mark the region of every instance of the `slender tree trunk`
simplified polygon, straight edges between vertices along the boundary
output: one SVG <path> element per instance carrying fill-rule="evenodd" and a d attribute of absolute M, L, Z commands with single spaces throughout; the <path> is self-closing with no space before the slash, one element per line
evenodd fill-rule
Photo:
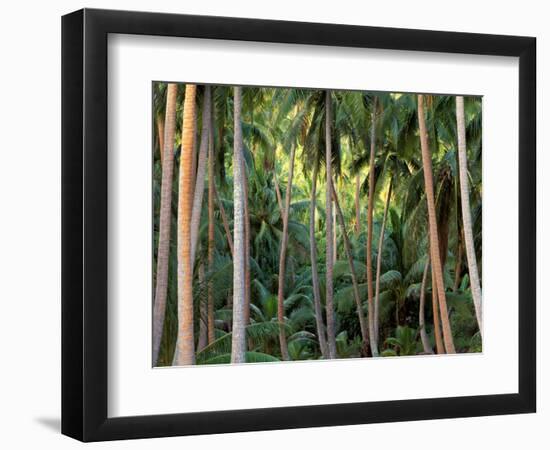
<path fill-rule="evenodd" d="M 419 319 L 420 335 L 424 353 L 433 354 L 433 350 L 430 343 L 426 330 L 425 315 L 425 295 L 427 280 L 428 271 L 430 264 L 430 259 L 428 255 L 424 268 L 421 285 L 420 292 Z"/>
<path fill-rule="evenodd" d="M 466 143 L 466 137 L 464 113 L 464 100 L 462 96 L 456 96 L 456 110 L 458 142 L 460 185 L 463 223 L 464 237 L 471 288 L 478 325 L 481 335 L 483 334 L 482 317 L 482 296 L 476 257 L 473 235 L 470 204 L 469 199 L 468 173 Z"/>
<path fill-rule="evenodd" d="M 337 230 L 336 213 L 336 209 L 334 203 L 333 205 L 332 211 L 333 233 L 333 264 L 337 264 L 336 263 L 338 259 L 337 238 Z M 334 183 L 332 189 L 334 192 L 335 190 Z"/>
<path fill-rule="evenodd" d="M 310 207 L 309 229 L 311 265 L 315 315 L 317 332 L 321 353 L 324 359 L 328 359 L 328 347 L 326 339 L 326 332 L 324 324 L 321 301 L 319 284 L 317 262 L 317 252 L 315 236 L 316 195 L 317 181 L 319 163 L 317 160 L 314 164 L 312 179 L 312 185 Z"/>
<path fill-rule="evenodd" d="M 368 331 L 368 325 L 363 313 L 362 304 L 359 291 L 358 284 L 351 247 L 346 230 L 344 217 L 340 205 L 334 184 L 332 185 L 335 208 L 343 238 L 345 250 L 349 265 L 352 282 L 354 298 L 356 306 L 356 310 L 360 326 L 364 349 L 368 344 L 369 340 Z"/>
<path fill-rule="evenodd" d="M 199 302 L 199 311 L 200 315 L 199 326 L 199 335 L 197 347 L 197 351 L 199 352 L 204 349 L 208 343 L 208 299 L 201 295 Z M 198 270 L 198 274 L 199 284 L 201 287 L 201 292 L 205 276 L 204 264 L 200 263 Z"/>
<path fill-rule="evenodd" d="M 284 291 L 285 279 L 286 257 L 288 242 L 288 226 L 290 206 L 294 168 L 295 150 L 295 145 L 291 144 L 289 163 L 289 170 L 284 209 L 283 216 L 283 232 L 280 246 L 279 265 L 278 288 L 277 319 L 280 325 L 279 339 L 283 360 L 289 360 L 288 348 L 285 331 L 283 325 L 285 320 L 284 313 Z"/>
<path fill-rule="evenodd" d="M 208 162 L 208 266 L 210 273 L 214 267 L 215 237 L 215 229 L 214 204 L 215 200 L 214 193 L 214 157 L 213 108 L 211 108 L 211 125 L 209 129 Z M 210 280 L 208 288 L 207 313 L 208 345 L 215 341 L 214 300 L 213 284 Z"/>
<path fill-rule="evenodd" d="M 326 102 L 325 106 L 326 110 L 325 138 L 326 146 L 326 244 L 326 305 L 327 327 L 327 335 L 329 358 L 333 359 L 337 357 L 335 334 L 335 323 L 333 299 L 333 241 L 332 236 L 334 231 L 332 221 L 332 170 L 331 123 L 332 119 L 331 112 L 331 90 L 326 90 Z"/>
<path fill-rule="evenodd" d="M 226 212 L 222 202 L 217 191 L 215 184 L 213 186 L 213 192 L 220 211 L 220 213 L 228 244 L 230 251 L 232 257 L 234 257 L 234 250 L 233 241 Z"/>
<path fill-rule="evenodd" d="M 390 182 L 384 209 L 382 224 L 379 237 L 377 259 L 375 291 L 374 312 L 374 337 L 376 341 L 375 345 L 377 349 L 379 346 L 379 306 L 380 284 L 381 271 L 382 253 L 384 241 L 384 236 L 391 195 L 392 193 L 393 179 L 390 178 Z"/>
<path fill-rule="evenodd" d="M 192 210 L 191 227 L 191 263 L 194 265 L 200 225 L 205 183 L 206 170 L 210 131 L 211 125 L 211 86 L 205 85 L 204 95 L 202 117 L 202 127 L 197 169 Z"/>
<path fill-rule="evenodd" d="M 438 304 L 438 299 L 437 286 L 433 264 L 430 264 L 431 268 L 432 300 L 432 307 L 434 327 L 434 337 L 436 345 L 436 350 L 438 354 L 446 354 L 441 331 L 440 316 Z"/>
<path fill-rule="evenodd" d="M 175 133 L 176 109 L 177 85 L 170 83 L 167 88 L 166 117 L 165 121 L 166 125 L 163 143 L 167 148 L 162 151 L 167 157 L 162 159 L 162 173 L 159 228 L 159 234 L 157 262 L 155 296 L 153 308 L 153 328 L 152 363 L 154 367 L 157 363 L 162 336 L 165 317 L 167 292 L 168 288 L 169 255 L 170 245 L 171 211 L 174 154 L 173 149 Z"/>
<path fill-rule="evenodd" d="M 178 365 L 189 365 L 195 363 L 193 308 L 193 290 L 192 286 L 193 278 L 191 256 L 191 227 L 192 197 L 193 187 L 191 182 L 192 178 L 193 135 L 195 134 L 195 107 L 196 85 L 186 84 L 182 131 L 182 141 L 180 162 L 178 211 L 178 239 L 177 243 L 178 251 L 178 331 L 174 363 Z"/>
<path fill-rule="evenodd" d="M 273 168 L 274 180 L 277 202 L 279 207 L 281 218 L 283 215 L 284 208 L 283 210 L 283 208 L 282 197 L 279 184 L 278 179 L 275 168 Z"/>
<path fill-rule="evenodd" d="M 359 174 L 357 174 L 355 178 L 355 233 L 357 237 L 360 233 L 360 194 L 361 182 Z"/>
<path fill-rule="evenodd" d="M 234 87 L 234 152 L 233 161 L 234 183 L 234 247 L 233 270 L 233 314 L 231 363 L 246 363 L 246 334 L 244 318 L 245 318 L 246 295 L 245 286 L 245 228 L 244 182 L 243 166 L 242 141 L 241 110 L 242 87 Z"/>
<path fill-rule="evenodd" d="M 436 284 L 443 332 L 443 336 L 445 347 L 447 353 L 455 353 L 455 349 L 453 339 L 447 308 L 440 255 L 434 194 L 433 186 L 432 163 L 428 140 L 424 114 L 424 99 L 423 95 L 418 95 L 418 117 L 420 132 L 420 138 L 424 173 L 425 187 L 428 206 L 428 212 L 430 235 L 430 247 L 432 263 L 436 280 Z"/>
<path fill-rule="evenodd" d="M 250 284 L 251 280 L 250 271 L 250 223 L 248 199 L 248 179 L 244 157 L 241 157 L 244 194 L 244 228 L 245 268 L 245 296 L 244 319 L 245 326 L 249 325 L 250 311 Z"/>
<path fill-rule="evenodd" d="M 193 199 L 195 184 L 197 168 L 197 146 L 198 142 L 197 135 L 198 134 L 197 125 L 198 112 L 195 104 L 195 110 L 194 108 L 192 120 L 195 125 L 195 129 L 193 132 L 191 150 L 192 148 L 191 161 L 191 179 L 190 177 L 192 198 Z"/>
<path fill-rule="evenodd" d="M 453 287 L 453 291 L 455 292 L 459 289 L 461 281 L 461 272 L 463 252 L 463 248 L 462 241 L 460 235 L 460 229 L 458 235 L 458 240 L 459 240 L 458 244 L 456 260 L 455 265 L 455 277 Z"/>
<path fill-rule="evenodd" d="M 369 165 L 369 189 L 367 219 L 367 250 L 366 254 L 367 272 L 368 304 L 368 314 L 369 334 L 372 356 L 376 357 L 379 355 L 376 341 L 374 325 L 374 311 L 373 280 L 372 255 L 373 229 L 374 196 L 375 192 L 375 154 L 376 122 L 377 96 L 375 97 L 372 108 L 371 127 L 371 135 Z"/>
<path fill-rule="evenodd" d="M 161 166 L 162 167 L 164 151 L 164 146 L 165 124 L 165 120 L 160 113 L 157 117 L 157 131 L 159 146 L 159 151 Z"/>

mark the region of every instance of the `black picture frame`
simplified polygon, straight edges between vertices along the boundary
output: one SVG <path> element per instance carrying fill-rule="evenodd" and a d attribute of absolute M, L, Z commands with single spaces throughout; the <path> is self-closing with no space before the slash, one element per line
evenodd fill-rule
<path fill-rule="evenodd" d="M 536 412 L 536 404 L 536 38 L 524 37 L 265 20 L 84 9 L 62 17 L 62 433 L 83 441 L 92 441 L 342 425 Z M 510 394 L 286 407 L 108 418 L 107 413 L 108 384 L 107 377 L 107 256 L 108 252 L 107 227 L 107 36 L 111 33 L 285 43 L 519 57 L 519 292 L 519 380 L 518 393 Z"/>

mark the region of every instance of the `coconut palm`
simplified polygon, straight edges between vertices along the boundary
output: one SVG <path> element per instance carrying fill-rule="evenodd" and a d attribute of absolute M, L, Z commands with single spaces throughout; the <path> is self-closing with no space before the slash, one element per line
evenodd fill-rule
<path fill-rule="evenodd" d="M 191 228 L 192 194 L 193 190 L 192 181 L 192 164 L 195 127 L 195 107 L 196 85 L 188 84 L 185 89 L 185 100 L 183 113 L 182 136 L 179 176 L 178 225 L 177 253 L 178 257 L 178 330 L 174 360 L 174 365 L 185 365 L 194 364 L 195 359 L 194 342 L 193 299 L 193 270 L 191 256 Z"/>
<path fill-rule="evenodd" d="M 245 312 L 246 302 L 245 279 L 245 233 L 244 216 L 245 212 L 244 197 L 244 182 L 243 163 L 241 114 L 242 88 L 234 87 L 234 148 L 233 165 L 234 187 L 234 247 L 233 270 L 233 313 L 231 363 L 246 363 L 246 354 Z"/>
<path fill-rule="evenodd" d="M 174 155 L 173 150 L 175 133 L 176 111 L 177 85 L 171 82 L 167 87 L 165 121 L 166 127 L 159 128 L 159 137 L 160 149 L 166 142 L 167 148 L 161 152 L 162 172 L 161 203 L 160 210 L 159 239 L 157 257 L 156 282 L 153 313 L 153 341 L 152 360 L 153 366 L 157 364 L 163 329 L 166 309 L 166 299 L 168 288 L 168 276 L 169 260 L 172 194 L 173 164 Z M 162 130 L 165 134 L 160 141 L 160 135 Z M 166 155 L 166 158 L 162 158 L 162 154 Z"/>
<path fill-rule="evenodd" d="M 461 96 L 456 96 L 456 112 L 458 143 L 459 168 L 460 180 L 460 191 L 462 210 L 464 237 L 472 294 L 474 302 L 476 317 L 480 332 L 482 335 L 482 316 L 481 291 L 473 236 L 468 181 L 468 171 L 466 145 L 466 133 L 464 107 L 464 98 Z"/>
<path fill-rule="evenodd" d="M 434 271 L 439 308 L 441 313 L 441 320 L 446 353 L 455 353 L 455 350 L 451 327 L 448 315 L 443 278 L 443 273 L 441 264 L 434 195 L 431 153 L 429 147 L 427 130 L 425 125 L 424 104 L 424 95 L 418 94 L 418 118 L 423 167 L 426 195 L 428 207 L 430 246 L 432 265 Z"/>

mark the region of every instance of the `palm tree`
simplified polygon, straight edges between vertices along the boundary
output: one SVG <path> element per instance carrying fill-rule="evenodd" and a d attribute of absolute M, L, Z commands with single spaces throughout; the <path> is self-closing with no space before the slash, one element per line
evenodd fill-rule
<path fill-rule="evenodd" d="M 333 195 L 336 212 L 339 221 L 344 243 L 345 250 L 348 261 L 352 282 L 354 299 L 355 301 L 357 314 L 360 327 L 361 335 L 364 349 L 368 345 L 369 341 L 368 328 L 363 312 L 363 307 L 360 296 L 356 272 L 351 247 L 345 226 L 345 222 L 336 190 L 334 184 L 332 184 Z"/>
<path fill-rule="evenodd" d="M 331 91 L 327 89 L 325 97 L 325 140 L 326 186 L 326 284 L 326 305 L 327 327 L 327 335 L 329 358 L 333 359 L 337 357 L 336 343 L 335 338 L 335 320 L 333 300 L 333 242 L 332 235 L 334 231 L 332 225 L 332 142 L 331 129 L 332 125 L 331 106 Z"/>
<path fill-rule="evenodd" d="M 426 330 L 425 317 L 425 296 L 427 280 L 427 276 L 430 263 L 430 259 L 428 254 L 424 268 L 422 278 L 421 286 L 420 291 L 419 314 L 419 328 L 420 332 L 421 340 L 423 347 L 424 353 L 432 354 L 433 352 Z"/>
<path fill-rule="evenodd" d="M 316 197 L 317 181 L 319 165 L 318 158 L 314 163 L 312 178 L 312 184 L 310 205 L 309 224 L 310 253 L 311 269 L 312 283 L 314 302 L 316 325 L 317 332 L 321 353 L 323 358 L 328 358 L 329 356 L 325 325 L 324 325 L 321 301 L 318 270 L 317 263 L 317 246 L 315 238 L 315 229 Z"/>
<path fill-rule="evenodd" d="M 372 256 L 373 226 L 374 197 L 375 189 L 375 156 L 376 134 L 376 121 L 377 97 L 375 95 L 372 103 L 371 120 L 370 153 L 369 162 L 369 189 L 367 219 L 367 251 L 366 255 L 367 269 L 368 299 L 368 317 L 370 344 L 373 358 L 378 356 L 378 351 L 374 326 L 374 313 L 373 282 Z"/>
<path fill-rule="evenodd" d="M 360 197 L 361 183 L 361 179 L 359 173 L 355 176 L 355 234 L 358 236 L 361 230 L 360 223 Z"/>
<path fill-rule="evenodd" d="M 431 155 L 428 142 L 428 135 L 425 122 L 424 107 L 424 95 L 418 94 L 418 117 L 423 168 L 426 195 L 428 207 L 430 246 L 432 265 L 434 272 L 442 326 L 445 349 L 447 353 L 455 353 L 455 349 L 453 339 L 447 308 L 440 255 L 434 194 Z"/>
<path fill-rule="evenodd" d="M 157 126 L 157 131 L 159 147 L 159 153 L 161 164 L 163 160 L 164 150 L 164 145 L 165 123 L 165 119 L 162 114 L 157 114 L 157 120 L 156 118 Z"/>
<path fill-rule="evenodd" d="M 201 136 L 197 166 L 195 181 L 195 185 L 193 193 L 193 199 L 191 223 L 191 258 L 192 264 L 194 264 L 200 225 L 205 182 L 207 157 L 208 153 L 211 123 L 211 87 L 206 85 L 204 89 L 204 93 L 202 115 L 202 125 Z"/>
<path fill-rule="evenodd" d="M 233 163 L 234 193 L 234 247 L 233 270 L 233 314 L 231 363 L 246 363 L 246 352 L 245 309 L 246 305 L 245 276 L 245 231 L 244 216 L 245 212 L 244 197 L 244 182 L 243 165 L 241 111 L 242 87 L 234 87 L 234 141 L 233 146 L 234 150 Z"/>
<path fill-rule="evenodd" d="M 213 118 L 214 112 L 212 106 L 211 109 L 208 146 L 208 266 L 209 270 L 214 270 L 215 237 L 214 206 L 215 201 L 214 186 L 215 182 L 214 177 L 214 135 Z M 214 315 L 215 309 L 213 287 L 211 282 L 208 287 L 207 312 L 207 337 L 208 345 L 215 341 L 215 326 Z M 213 105 L 213 99 L 210 104 Z"/>
<path fill-rule="evenodd" d="M 197 352 L 201 351 L 205 348 L 208 343 L 208 299 L 200 298 L 199 305 L 199 336 L 197 344 Z M 198 267 L 198 279 L 199 285 L 203 285 L 205 278 L 205 272 L 204 265 L 201 261 Z"/>
<path fill-rule="evenodd" d="M 432 309 L 434 332 L 434 337 L 436 345 L 436 352 L 439 354 L 445 354 L 445 347 L 441 333 L 441 328 L 438 295 L 437 285 L 435 272 L 433 264 L 430 264 L 431 270 L 432 297 Z"/>
<path fill-rule="evenodd" d="M 393 179 L 391 177 L 388 189 L 384 210 L 382 224 L 380 230 L 378 245 L 375 289 L 374 310 L 374 333 L 373 337 L 376 341 L 374 346 L 378 349 L 379 325 L 379 313 L 380 291 L 381 263 L 382 265 L 382 253 L 384 241 L 384 236 L 388 211 L 392 192 Z"/>
<path fill-rule="evenodd" d="M 174 365 L 189 365 L 195 363 L 193 308 L 193 264 L 191 258 L 191 229 L 192 195 L 193 190 L 192 179 L 193 137 L 195 133 L 195 107 L 196 85 L 188 84 L 185 91 L 182 131 L 182 140 L 180 160 L 179 187 L 178 214 L 178 238 L 177 242 L 178 252 L 178 328 Z"/>
<path fill-rule="evenodd" d="M 474 243 L 469 195 L 468 178 L 468 170 L 466 146 L 466 133 L 464 107 L 464 98 L 461 96 L 456 96 L 456 114 L 457 124 L 458 146 L 460 185 L 460 193 L 462 208 L 462 213 L 464 236 L 472 294 L 473 298 L 477 321 L 481 335 L 483 334 L 482 329 L 482 301 L 481 290 Z"/>
<path fill-rule="evenodd" d="M 152 361 L 153 366 L 157 364 L 158 357 L 163 330 L 166 308 L 166 301 L 168 286 L 168 276 L 171 220 L 172 187 L 173 171 L 173 162 L 174 156 L 173 149 L 175 133 L 177 88 L 177 84 L 171 83 L 167 86 L 166 114 L 164 134 L 161 141 L 168 147 L 162 152 L 167 158 L 161 158 L 162 164 L 162 178 L 159 235 L 155 295 L 153 313 L 153 338 Z"/>
<path fill-rule="evenodd" d="M 286 256 L 288 241 L 288 225 L 292 187 L 292 182 L 294 170 L 295 144 L 292 142 L 290 149 L 290 160 L 287 188 L 285 198 L 285 203 L 283 211 L 283 232 L 280 247 L 279 266 L 278 289 L 278 313 L 277 317 L 280 324 L 284 324 L 284 288 L 286 261 Z M 280 335 L 280 344 L 283 360 L 287 361 L 289 358 L 287 342 L 284 328 L 281 326 Z"/>

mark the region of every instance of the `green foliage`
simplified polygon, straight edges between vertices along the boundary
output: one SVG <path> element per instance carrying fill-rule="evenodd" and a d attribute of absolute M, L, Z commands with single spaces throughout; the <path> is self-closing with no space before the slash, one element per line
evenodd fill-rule
<path fill-rule="evenodd" d="M 367 259 L 381 266 L 379 285 L 380 352 L 382 356 L 415 355 L 422 351 L 419 335 L 419 302 L 422 277 L 429 250 L 427 210 L 424 175 L 420 151 L 416 94 L 332 91 L 333 120 L 330 124 L 334 182 L 344 218 L 345 231 L 336 223 L 336 259 L 333 270 L 336 340 L 338 358 L 363 357 L 368 353 L 362 341 L 349 262 L 344 247 L 344 231 L 349 239 L 362 312 L 368 316 Z M 284 328 L 291 360 L 321 359 L 315 310 L 309 223 L 311 206 L 314 201 L 316 218 L 312 234 L 316 247 L 322 321 L 326 321 L 326 222 L 333 219 L 326 216 L 326 140 L 325 91 L 308 89 L 244 87 L 243 91 L 242 126 L 250 233 L 250 322 L 247 326 L 247 362 L 269 362 L 282 360 L 278 332 Z M 227 237 L 234 238 L 233 221 L 233 89 L 228 86 L 212 86 L 214 179 L 219 200 L 214 206 L 214 261 L 208 259 L 208 185 L 206 181 L 193 281 L 193 294 L 196 344 L 205 324 L 199 307 L 213 301 L 215 341 L 195 353 L 197 364 L 224 364 L 230 362 L 233 313 L 233 261 Z M 457 352 L 478 352 L 483 349 L 474 310 L 465 255 L 458 261 L 458 247 L 463 231 L 458 177 L 455 97 L 434 95 L 426 98 L 426 120 L 432 160 L 438 222 L 445 225 L 438 231 L 441 244 L 447 249 L 443 270 L 445 293 Z M 177 104 L 167 306 L 158 365 L 171 365 L 178 330 L 177 253 L 177 216 L 184 88 L 179 87 Z M 470 196 L 474 241 L 481 274 L 482 250 L 482 111 L 480 98 L 466 97 L 465 110 Z M 277 321 L 277 290 L 279 282 L 280 247 L 283 235 L 283 217 L 277 190 L 284 201 L 289 184 L 289 153 L 293 147 L 296 151 L 288 225 L 288 249 L 283 284 L 283 324 Z M 162 172 L 157 127 L 153 127 L 153 267 L 156 271 Z M 367 255 L 367 211 L 372 114 L 375 118 L 375 185 L 372 254 Z M 165 113 L 166 83 L 153 83 L 154 119 L 162 118 Z M 433 335 L 431 271 L 426 282 L 426 329 Z M 391 183 L 392 192 L 384 235 L 380 236 L 385 200 Z M 355 177 L 359 177 L 359 231 L 355 231 Z M 197 140 L 200 132 L 203 88 L 199 86 L 197 98 Z M 318 167 L 316 197 L 312 196 L 314 167 Z M 221 206 L 227 216 L 229 231 L 223 226 Z M 457 266 L 461 274 L 455 287 Z M 378 242 L 382 239 L 382 251 L 378 254 Z M 375 292 L 376 272 L 372 281 Z"/>

